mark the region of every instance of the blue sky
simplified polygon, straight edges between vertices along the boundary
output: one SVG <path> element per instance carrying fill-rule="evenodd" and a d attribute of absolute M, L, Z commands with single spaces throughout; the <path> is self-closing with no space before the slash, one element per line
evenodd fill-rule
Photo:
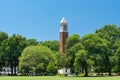
<path fill-rule="evenodd" d="M 75 33 L 79 34 L 81 37 L 89 33 L 94 33 L 96 29 L 98 29 L 102 27 L 106 24 L 114 24 L 118 26 L 120 26 L 120 0 L 0 0 L 0 31 L 3 31 L 9 34 L 10 35 L 15 34 L 13 33 L 19 34 L 27 38 L 33 38 L 39 41 L 52 40 L 59 40 L 59 23 L 62 17 L 66 17 L 66 18 L 68 22 L 68 27 L 69 35 L 71 35 Z"/>

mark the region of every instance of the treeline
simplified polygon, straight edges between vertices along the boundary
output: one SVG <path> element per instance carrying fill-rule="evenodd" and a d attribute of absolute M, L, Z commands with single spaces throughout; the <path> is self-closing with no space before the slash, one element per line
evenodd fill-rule
<path fill-rule="evenodd" d="M 30 73 L 31 69 L 30 71 L 28 67 L 28 66 L 26 67 L 27 66 L 20 65 L 19 67 L 19 65 L 21 61 L 20 62 L 21 58 L 20 57 L 22 53 L 24 53 L 23 49 L 24 50 L 25 49 L 26 51 L 27 47 L 31 46 L 35 46 L 39 45 L 40 46 L 40 45 L 44 47 L 42 48 L 41 46 L 40 49 L 40 50 L 43 49 L 43 52 L 46 56 L 41 56 L 40 58 L 48 58 L 46 57 L 48 56 L 46 50 L 47 52 L 47 49 L 49 49 L 50 52 L 51 50 L 51 54 L 52 54 L 56 53 L 59 49 L 59 42 L 56 40 L 49 41 L 39 42 L 35 39 L 27 39 L 24 37 L 20 35 L 14 34 L 12 36 L 8 36 L 8 34 L 4 32 L 0 32 L 0 71 L 2 71 L 2 68 L 5 67 L 9 67 L 11 68 L 10 72 L 11 70 L 11 74 L 8 75 L 17 75 L 17 66 L 19 71 L 19 72 L 24 74 L 25 76 L 24 72 L 26 73 Z M 29 58 L 31 59 L 28 61 L 29 62 L 24 65 L 31 65 L 31 66 L 29 66 L 30 67 L 32 66 L 31 62 L 32 63 L 34 63 L 38 62 L 34 60 L 34 62 L 29 56 L 31 54 L 28 54 L 27 52 L 23 55 L 28 55 Z M 34 58 L 34 56 L 36 56 L 35 52 L 32 51 L 31 50 L 34 50 L 34 47 L 33 49 L 27 51 L 29 52 L 31 51 L 31 52 L 33 56 L 30 56 Z M 23 60 L 23 64 L 25 61 L 26 60 Z M 36 49 L 35 50 L 36 51 L 40 51 Z M 24 58 L 24 57 L 26 58 L 27 56 L 22 57 Z M 41 52 L 37 52 L 40 53 L 41 55 Z M 44 63 L 44 59 L 43 62 L 41 63 Z M 47 47 L 45 47 L 46 45 Z M 48 46 L 49 48 L 47 48 Z M 39 58 L 39 56 L 37 57 Z"/>
<path fill-rule="evenodd" d="M 71 68 L 73 72 L 77 73 L 85 71 L 84 74 L 86 76 L 88 76 L 88 73 L 95 73 L 102 74 L 108 72 L 108 73 L 111 77 L 112 73 L 111 75 L 112 72 L 116 73 L 120 73 L 120 28 L 114 25 L 106 25 L 100 29 L 96 30 L 94 34 L 88 34 L 80 38 L 79 35 L 75 34 L 69 37 L 67 40 L 66 48 L 67 48 L 66 54 L 67 60 L 68 61 L 66 65 L 67 66 Z"/>
<path fill-rule="evenodd" d="M 89 73 L 97 73 L 99 74 L 108 73 L 111 77 L 112 73 L 120 73 L 120 28 L 114 25 L 106 25 L 100 29 L 96 30 L 94 34 L 88 34 L 82 37 L 81 37 L 77 34 L 73 34 L 67 38 L 65 48 L 66 46 L 66 52 L 64 53 L 59 52 L 59 41 L 55 40 L 50 41 L 38 42 L 37 40 L 33 39 L 25 39 L 27 38 L 20 36 L 22 35 L 17 35 L 15 34 L 11 36 L 8 36 L 7 33 L 3 32 L 0 32 L 0 66 L 2 70 L 2 67 L 7 66 L 11 67 L 11 73 L 12 75 L 16 75 L 16 66 L 19 68 L 19 73 L 21 73 L 24 75 L 34 74 L 37 75 L 53 75 L 57 74 L 57 70 L 63 68 L 69 68 L 71 69 L 71 73 L 76 73 L 77 76 L 79 73 L 83 73 L 85 75 L 83 76 L 88 76 Z"/>

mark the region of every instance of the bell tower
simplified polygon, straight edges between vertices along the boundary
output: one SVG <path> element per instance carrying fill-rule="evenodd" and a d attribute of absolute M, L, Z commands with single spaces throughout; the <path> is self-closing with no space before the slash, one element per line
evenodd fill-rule
<path fill-rule="evenodd" d="M 64 16 L 60 22 L 60 52 L 65 52 L 66 48 L 65 50 L 66 39 L 68 38 L 68 23 L 66 19 L 65 18 Z"/>

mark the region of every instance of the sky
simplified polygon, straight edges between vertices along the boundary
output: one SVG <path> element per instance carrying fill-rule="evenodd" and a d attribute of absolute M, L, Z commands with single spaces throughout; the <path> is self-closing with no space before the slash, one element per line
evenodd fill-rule
<path fill-rule="evenodd" d="M 107 24 L 114 24 L 119 27 L 120 25 L 120 0 L 0 0 L 0 31 L 6 32 L 9 36 L 13 35 L 14 33 L 17 34 L 22 35 L 22 36 L 27 38 L 28 39 L 35 39 L 38 41 L 55 40 L 59 40 L 60 24 L 60 19 L 61 21 L 62 17 L 65 17 L 68 22 L 68 26 L 69 36 L 73 34 L 79 34 L 80 36 L 81 37 L 87 34 L 91 33 L 91 34 L 95 32 L 96 29 L 100 29 L 102 27 Z"/>

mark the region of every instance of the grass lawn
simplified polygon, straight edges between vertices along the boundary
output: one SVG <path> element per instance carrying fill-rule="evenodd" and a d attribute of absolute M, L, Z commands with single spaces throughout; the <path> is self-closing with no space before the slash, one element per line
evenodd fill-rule
<path fill-rule="evenodd" d="M 110 77 L 66 77 L 52 76 L 38 76 L 34 77 L 30 76 L 31 77 L 23 76 L 12 76 L 14 77 L 10 76 L 0 76 L 0 80 L 120 80 L 120 77 L 116 76 Z"/>

